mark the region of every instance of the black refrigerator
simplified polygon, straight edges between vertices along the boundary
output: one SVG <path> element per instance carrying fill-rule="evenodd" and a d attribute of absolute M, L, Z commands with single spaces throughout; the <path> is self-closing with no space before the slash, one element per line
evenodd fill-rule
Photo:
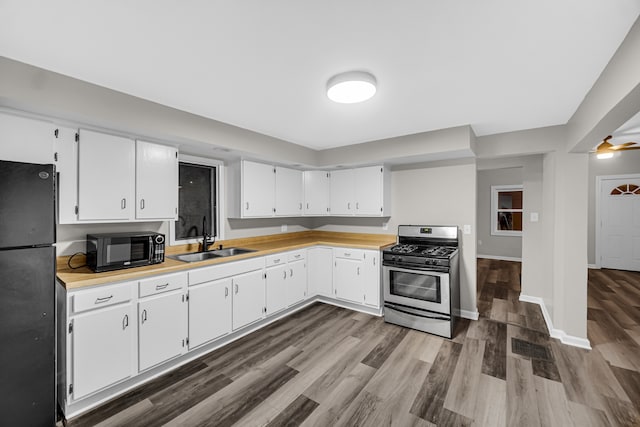
<path fill-rule="evenodd" d="M 47 165 L 0 161 L 0 424 L 10 426 L 54 426 L 56 421 L 55 354 L 55 294 L 56 254 L 54 245 L 55 239 L 55 165 Z"/>

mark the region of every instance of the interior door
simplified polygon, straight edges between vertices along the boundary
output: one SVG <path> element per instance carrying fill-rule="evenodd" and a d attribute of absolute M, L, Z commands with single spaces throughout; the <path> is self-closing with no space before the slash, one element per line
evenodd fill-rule
<path fill-rule="evenodd" d="M 625 270 L 640 271 L 640 174 L 628 178 L 616 179 L 603 179 L 601 183 L 600 205 L 601 221 L 601 267 Z"/>

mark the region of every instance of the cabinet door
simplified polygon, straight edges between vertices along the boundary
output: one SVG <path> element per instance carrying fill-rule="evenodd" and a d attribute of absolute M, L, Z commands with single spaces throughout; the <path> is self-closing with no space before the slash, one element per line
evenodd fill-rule
<path fill-rule="evenodd" d="M 298 261 L 294 261 L 287 264 L 288 281 L 287 286 L 287 301 L 289 306 L 304 300 L 307 294 L 307 273 L 306 260 L 300 260 Z"/>
<path fill-rule="evenodd" d="M 84 130 L 80 130 L 80 136 L 78 150 L 79 161 L 78 190 L 79 207 L 78 218 L 82 220 L 127 220 L 132 218 L 132 206 L 134 202 L 135 154 L 134 142 L 128 139 Z"/>
<path fill-rule="evenodd" d="M 265 283 L 262 269 L 233 277 L 233 329 L 235 330 L 263 318 L 265 303 Z"/>
<path fill-rule="evenodd" d="M 284 264 L 266 269 L 266 314 L 270 315 L 287 307 L 288 303 L 287 290 L 289 279 L 287 278 L 288 270 L 287 264 Z"/>
<path fill-rule="evenodd" d="M 365 251 L 362 270 L 363 276 L 364 298 L 364 303 L 371 306 L 376 307 L 380 307 L 380 293 L 381 295 L 380 281 L 381 273 L 379 259 L 380 261 L 380 255 L 379 251 Z"/>
<path fill-rule="evenodd" d="M 383 172 L 381 166 L 372 166 L 370 167 L 358 168 L 354 170 L 355 184 L 355 215 L 369 215 L 382 216 L 383 181 Z"/>
<path fill-rule="evenodd" d="M 303 178 L 302 171 L 280 167 L 276 167 L 275 180 L 275 214 L 278 216 L 301 216 L 303 212 Z"/>
<path fill-rule="evenodd" d="M 54 162 L 54 145 L 55 131 L 56 127 L 52 123 L 6 114 L 0 114 L 0 160 L 30 163 L 50 164 Z"/>
<path fill-rule="evenodd" d="M 334 287 L 335 297 L 357 303 L 363 304 L 363 278 L 362 265 L 361 261 L 348 259 L 336 258 L 334 262 Z"/>
<path fill-rule="evenodd" d="M 275 187 L 275 175 L 273 166 L 265 164 L 243 161 L 242 166 L 242 217 L 269 217 L 274 215 Z"/>
<path fill-rule="evenodd" d="M 132 376 L 133 340 L 133 329 L 134 316 L 132 303 L 89 312 L 85 314 L 75 316 L 72 321 L 73 329 L 71 336 L 71 382 L 73 386 L 73 400 L 77 400 Z"/>
<path fill-rule="evenodd" d="M 353 215 L 355 210 L 354 193 L 354 183 L 353 170 L 339 170 L 330 172 L 330 215 Z"/>
<path fill-rule="evenodd" d="M 178 163 L 177 152 L 175 148 L 136 140 L 136 219 L 168 219 L 173 220 L 177 219 L 178 191 Z"/>
<path fill-rule="evenodd" d="M 187 334 L 187 306 L 184 292 L 176 292 L 154 297 L 150 297 L 140 301 L 138 305 L 139 329 L 139 370 L 142 371 L 182 354 L 185 350 Z"/>
<path fill-rule="evenodd" d="M 329 201 L 329 177 L 327 171 L 304 171 L 304 196 L 305 200 L 304 209 L 304 215 L 311 215 L 315 216 L 320 215 L 328 215 Z"/>
<path fill-rule="evenodd" d="M 333 286 L 333 251 L 331 248 L 319 247 L 309 249 L 307 254 L 308 270 L 308 280 L 309 296 L 320 295 L 334 297 Z"/>
<path fill-rule="evenodd" d="M 231 294 L 232 280 L 229 278 L 219 280 L 205 283 L 195 286 L 189 288 L 189 309 L 188 316 L 189 320 L 188 324 L 189 332 L 189 350 L 227 334 L 231 331 L 232 313 L 232 299 Z"/>
<path fill-rule="evenodd" d="M 75 138 L 78 129 L 58 127 L 58 134 L 54 142 L 54 148 L 57 155 L 56 163 L 58 207 L 58 224 L 70 224 L 78 222 L 78 216 L 76 210 L 78 203 L 78 148 Z"/>

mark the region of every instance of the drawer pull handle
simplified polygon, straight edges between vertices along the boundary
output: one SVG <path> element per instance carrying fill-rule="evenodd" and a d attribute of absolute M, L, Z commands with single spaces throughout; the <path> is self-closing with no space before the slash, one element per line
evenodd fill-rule
<path fill-rule="evenodd" d="M 165 283 L 167 284 L 160 285 L 156 285 L 156 290 L 162 290 L 168 287 L 169 285 L 169 283 Z"/>
<path fill-rule="evenodd" d="M 107 302 L 114 296 L 112 295 L 111 295 L 107 297 L 98 297 L 95 302 L 95 304 L 99 304 Z"/>
<path fill-rule="evenodd" d="M 280 259 L 276 259 L 272 262 L 277 263 L 281 262 L 280 261 Z"/>
<path fill-rule="evenodd" d="M 141 322 L 143 325 L 146 320 L 147 322 L 147 313 L 146 309 L 144 310 L 143 310 L 141 318 Z"/>
<path fill-rule="evenodd" d="M 351 256 L 351 253 L 344 253 L 344 256 L 349 257 Z"/>
<path fill-rule="evenodd" d="M 129 325 L 129 321 L 128 314 L 126 314 L 123 319 L 123 330 L 125 330 Z"/>
<path fill-rule="evenodd" d="M 301 254 L 298 254 L 294 256 L 296 259 L 300 258 L 301 256 Z"/>
<path fill-rule="evenodd" d="M 228 297 L 229 293 L 229 288 L 227 287 L 225 287 L 225 298 Z"/>

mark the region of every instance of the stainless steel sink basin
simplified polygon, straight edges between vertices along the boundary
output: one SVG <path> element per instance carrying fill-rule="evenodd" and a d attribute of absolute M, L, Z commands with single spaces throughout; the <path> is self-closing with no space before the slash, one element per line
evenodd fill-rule
<path fill-rule="evenodd" d="M 209 251 L 212 253 L 218 255 L 216 256 L 224 257 L 237 255 L 254 252 L 257 250 L 248 249 L 244 248 L 230 247 L 232 248 L 228 248 Z"/>
<path fill-rule="evenodd" d="M 175 255 L 168 255 L 168 257 L 179 261 L 188 262 L 196 262 L 216 258 L 226 257 L 248 253 L 255 252 L 255 250 L 243 248 L 239 248 L 231 247 L 233 248 L 228 248 L 209 251 L 205 252 L 191 253 Z"/>

